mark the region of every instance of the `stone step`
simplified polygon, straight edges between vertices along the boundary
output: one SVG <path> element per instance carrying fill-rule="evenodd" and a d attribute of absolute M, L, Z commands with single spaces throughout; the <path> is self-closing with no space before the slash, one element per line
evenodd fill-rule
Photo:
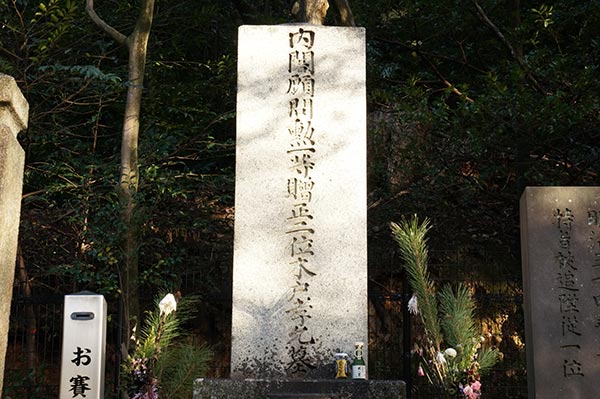
<path fill-rule="evenodd" d="M 314 399 L 406 399 L 406 387 L 404 381 L 391 380 L 288 380 L 232 379 L 199 379 L 195 382 L 193 399 Z"/>

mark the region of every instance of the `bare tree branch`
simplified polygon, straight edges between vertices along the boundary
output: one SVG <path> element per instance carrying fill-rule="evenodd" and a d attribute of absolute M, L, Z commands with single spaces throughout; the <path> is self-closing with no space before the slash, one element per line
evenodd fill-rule
<path fill-rule="evenodd" d="M 127 44 L 127 37 L 108 24 L 98 16 L 94 9 L 94 5 L 93 0 L 86 0 L 86 11 L 94 23 L 101 29 L 110 36 L 116 41 L 121 44 Z"/>
<path fill-rule="evenodd" d="M 479 17 L 494 33 L 509 50 L 511 55 L 523 70 L 527 78 L 537 91 L 543 94 L 548 94 L 539 83 L 532 74 L 528 65 L 515 49 L 510 42 L 493 22 L 489 18 L 483 9 L 476 0 L 471 0 L 477 10 L 477 13 Z"/>

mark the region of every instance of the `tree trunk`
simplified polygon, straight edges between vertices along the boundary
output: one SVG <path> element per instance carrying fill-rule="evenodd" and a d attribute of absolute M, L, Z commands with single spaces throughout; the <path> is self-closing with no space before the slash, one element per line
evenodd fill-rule
<path fill-rule="evenodd" d="M 295 4 L 292 12 L 297 15 L 300 21 L 313 24 L 323 25 L 329 6 L 328 0 L 298 0 Z M 347 26 L 355 26 L 354 18 L 348 2 L 348 0 L 335 0 L 335 3 L 339 12 L 342 25 Z"/>
<path fill-rule="evenodd" d="M 329 7 L 328 0 L 304 0 L 300 1 L 299 16 L 302 22 L 319 25 L 323 25 L 327 11 Z"/>
<path fill-rule="evenodd" d="M 123 125 L 121 151 L 121 168 L 118 188 L 121 207 L 121 216 L 124 229 L 122 240 L 123 257 L 119 270 L 120 286 L 122 293 L 124 315 L 123 338 L 125 356 L 129 346 L 129 336 L 133 326 L 139 319 L 139 271 L 138 267 L 139 227 L 139 221 L 137 215 L 137 205 L 135 196 L 139 187 L 138 147 L 141 103 L 148 41 L 152 23 L 154 4 L 154 0 L 142 0 L 140 6 L 140 12 L 133 32 L 128 38 L 107 24 L 95 13 L 92 0 L 87 0 L 86 9 L 92 20 L 106 33 L 112 37 L 118 42 L 127 46 L 129 53 L 128 78 L 128 86 Z"/>
<path fill-rule="evenodd" d="M 30 383 L 36 385 L 38 359 L 37 358 L 37 321 L 33 303 L 29 301 L 32 296 L 32 290 L 25 263 L 20 246 L 19 245 L 17 255 L 18 264 L 17 267 L 16 279 L 20 286 L 19 289 L 21 296 L 26 299 L 24 302 L 24 309 L 25 315 L 24 319 L 25 335 L 25 346 L 24 351 L 26 354 L 27 364 L 27 368 L 31 371 L 29 375 Z"/>
<path fill-rule="evenodd" d="M 341 19 L 341 24 L 345 26 L 356 26 L 354 18 L 348 2 L 348 0 L 335 0 L 336 5 Z"/>

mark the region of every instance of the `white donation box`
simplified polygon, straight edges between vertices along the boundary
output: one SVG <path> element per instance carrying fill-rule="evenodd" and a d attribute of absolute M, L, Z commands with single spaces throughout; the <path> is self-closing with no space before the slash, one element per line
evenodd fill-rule
<path fill-rule="evenodd" d="M 103 296 L 89 292 L 81 292 L 65 296 L 64 306 L 63 325 L 62 356 L 60 387 L 60 399 L 82 398 L 89 399 L 104 399 L 105 359 L 107 306 Z"/>

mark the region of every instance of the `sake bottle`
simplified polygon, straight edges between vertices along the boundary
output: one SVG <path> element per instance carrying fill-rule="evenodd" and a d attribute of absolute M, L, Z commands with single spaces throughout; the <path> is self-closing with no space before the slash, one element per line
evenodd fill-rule
<path fill-rule="evenodd" d="M 366 379 L 366 365 L 363 356 L 363 350 L 364 342 L 356 342 L 355 344 L 354 359 L 352 365 L 352 379 Z"/>

